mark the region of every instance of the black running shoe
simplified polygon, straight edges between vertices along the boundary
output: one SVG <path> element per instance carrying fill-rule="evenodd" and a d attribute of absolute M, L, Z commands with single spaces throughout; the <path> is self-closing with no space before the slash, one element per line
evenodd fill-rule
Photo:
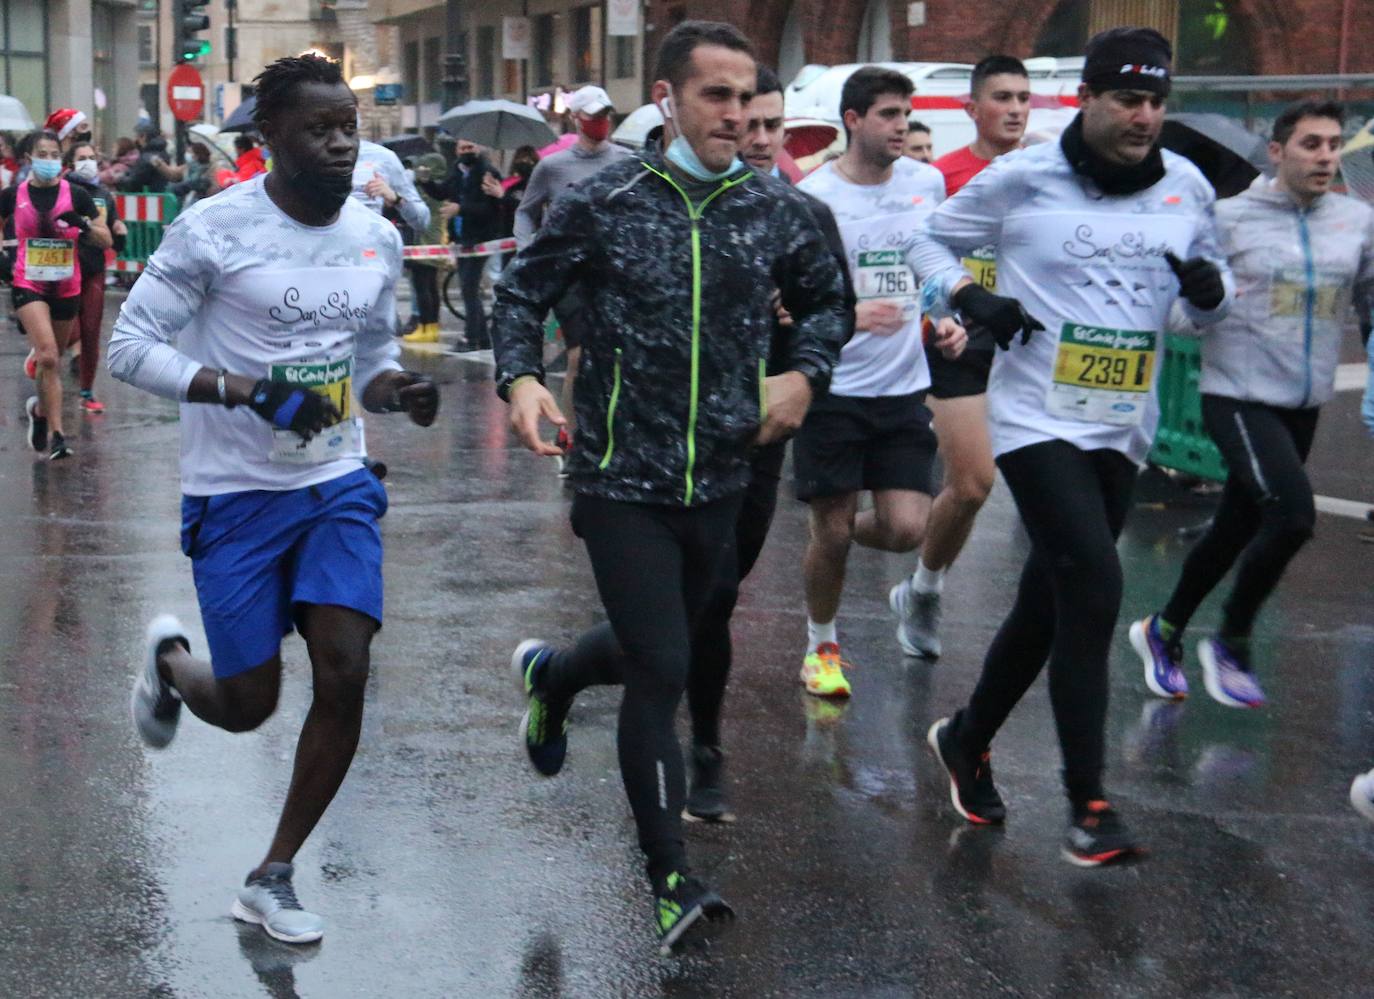
<path fill-rule="evenodd" d="M 35 395 L 26 399 L 25 410 L 28 421 L 27 437 L 30 447 L 35 451 L 41 453 L 48 448 L 48 420 L 37 413 L 39 401 Z"/>
<path fill-rule="evenodd" d="M 668 956 L 679 952 L 685 947 L 699 944 L 725 931 L 736 918 L 733 909 L 714 891 L 695 878 L 674 872 L 668 876 L 663 885 L 655 890 L 655 925 L 659 940 L 661 956 Z"/>
<path fill-rule="evenodd" d="M 50 437 L 51 442 L 51 446 L 49 454 L 49 460 L 56 461 L 70 457 L 73 453 L 72 449 L 67 444 L 63 435 L 57 432 L 53 432 Z"/>
<path fill-rule="evenodd" d="M 1142 856 L 1146 852 L 1135 839 L 1110 804 L 1103 800 L 1093 800 L 1075 808 L 1063 852 L 1064 858 L 1076 866 L 1090 868 L 1115 863 Z"/>
<path fill-rule="evenodd" d="M 520 733 L 530 765 L 540 775 L 550 777 L 561 772 L 567 753 L 567 716 L 573 701 L 549 699 L 539 691 L 538 673 L 553 652 L 553 648 L 537 640 L 527 639 L 519 644 L 513 653 L 511 663 L 518 684 L 527 701 L 527 709 L 520 723 Z"/>
<path fill-rule="evenodd" d="M 1006 814 L 1005 806 L 993 782 L 989 751 L 970 757 L 959 748 L 950 718 L 943 718 L 935 722 L 928 731 L 927 742 L 949 775 L 951 801 L 956 811 L 968 821 L 979 825 L 1000 824 L 1004 822 Z"/>
<path fill-rule="evenodd" d="M 724 823 L 734 822 L 736 817 L 730 811 L 725 798 L 722 776 L 724 756 L 719 747 L 693 743 L 690 761 L 691 765 L 690 788 L 686 801 L 683 818 L 689 821 L 698 821 Z"/>

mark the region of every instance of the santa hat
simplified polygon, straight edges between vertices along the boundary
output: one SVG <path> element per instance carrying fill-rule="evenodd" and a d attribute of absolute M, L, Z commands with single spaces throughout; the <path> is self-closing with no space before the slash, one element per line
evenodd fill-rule
<path fill-rule="evenodd" d="M 86 123 L 87 119 L 84 113 L 77 109 L 63 108 L 52 112 L 47 119 L 44 126 L 45 130 L 55 132 L 60 140 L 64 140 L 80 126 Z"/>

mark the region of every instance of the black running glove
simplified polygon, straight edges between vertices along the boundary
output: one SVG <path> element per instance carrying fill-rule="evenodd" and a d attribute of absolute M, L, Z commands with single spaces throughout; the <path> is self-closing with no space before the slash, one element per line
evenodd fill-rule
<path fill-rule="evenodd" d="M 971 325 L 982 327 L 988 331 L 1001 349 L 1006 350 L 1010 348 L 1018 332 L 1022 335 L 1020 343 L 1027 344 L 1034 331 L 1044 330 L 1044 326 L 1027 312 L 1018 300 L 994 294 L 976 283 L 970 283 L 955 293 L 952 300 L 954 306 L 961 313 L 963 324 L 967 327 Z"/>
<path fill-rule="evenodd" d="M 249 404 L 251 410 L 277 428 L 293 431 L 307 440 L 337 420 L 340 414 L 330 401 L 317 392 L 262 378 L 254 384 Z"/>
<path fill-rule="evenodd" d="M 75 210 L 70 210 L 57 216 L 57 219 L 86 233 L 90 231 L 90 223 L 88 219 Z"/>
<path fill-rule="evenodd" d="M 1210 311 L 1218 307 L 1225 297 L 1225 289 L 1219 268 L 1204 258 L 1198 256 L 1182 262 L 1173 252 L 1165 252 L 1165 260 L 1180 283 L 1180 295 L 1195 307 L 1205 311 Z"/>

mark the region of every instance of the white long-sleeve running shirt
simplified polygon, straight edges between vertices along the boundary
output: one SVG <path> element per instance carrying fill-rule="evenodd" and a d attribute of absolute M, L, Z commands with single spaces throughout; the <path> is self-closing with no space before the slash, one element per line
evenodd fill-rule
<path fill-rule="evenodd" d="M 944 176 L 932 166 L 903 157 L 894 162 L 891 178 L 881 185 L 861 185 L 850 182 L 839 173 L 834 162 L 823 165 L 800 182 L 797 188 L 825 203 L 833 213 L 844 243 L 849 269 L 859 301 L 885 300 L 901 305 L 906 323 L 896 334 L 885 335 L 859 329 L 843 349 L 830 384 L 829 394 L 847 397 L 879 397 L 907 395 L 927 389 L 931 383 L 921 332 L 920 290 L 917 277 L 905 259 L 905 251 L 934 208 L 944 199 Z"/>
<path fill-rule="evenodd" d="M 264 189 L 265 174 L 198 202 L 175 219 L 118 314 L 109 347 L 108 366 L 114 376 L 160 396 L 181 400 L 181 481 L 184 494 L 202 496 L 246 490 L 289 490 L 316 484 L 356 470 L 365 451 L 356 401 L 378 373 L 400 369 L 394 337 L 395 285 L 401 273 L 401 242 L 394 226 L 353 199 L 346 201 L 337 220 L 329 226 L 309 227 L 290 218 L 275 205 Z M 185 402 L 191 379 L 202 366 L 250 377 L 291 381 L 327 393 L 347 418 L 304 448 L 293 432 L 277 430 L 244 405 L 231 410 L 216 404 Z"/>
<path fill-rule="evenodd" d="M 1143 463 L 1152 443 L 1159 415 L 1155 389 L 1169 310 L 1178 297 L 1179 285 L 1164 257 L 1169 250 L 1184 260 L 1201 255 L 1220 267 L 1227 294 L 1218 308 L 1205 312 L 1183 304 L 1196 323 L 1213 323 L 1224 317 L 1234 296 L 1234 281 L 1217 244 L 1213 189 L 1190 161 L 1164 150 L 1165 176 L 1150 188 L 1130 195 L 1106 196 L 1072 170 L 1058 143 L 1047 143 L 1000 156 L 932 214 L 907 255 L 913 267 L 944 300 L 966 273 L 959 257 L 982 246 L 995 245 L 998 294 L 1015 298 L 1046 327 L 1023 346 L 1018 338 L 1009 351 L 997 351 L 988 387 L 989 424 L 995 456 L 1047 440 L 1060 439 L 1084 450 L 1113 449 Z"/>

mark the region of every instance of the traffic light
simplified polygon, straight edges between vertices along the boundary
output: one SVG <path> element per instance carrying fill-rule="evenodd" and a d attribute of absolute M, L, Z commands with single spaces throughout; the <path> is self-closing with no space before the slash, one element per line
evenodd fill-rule
<path fill-rule="evenodd" d="M 201 11 L 209 4 L 210 0 L 174 0 L 173 19 L 173 61 L 177 63 L 191 61 L 211 52 L 211 44 L 208 39 L 199 37 L 199 33 L 208 29 L 210 22 L 209 16 Z"/>

